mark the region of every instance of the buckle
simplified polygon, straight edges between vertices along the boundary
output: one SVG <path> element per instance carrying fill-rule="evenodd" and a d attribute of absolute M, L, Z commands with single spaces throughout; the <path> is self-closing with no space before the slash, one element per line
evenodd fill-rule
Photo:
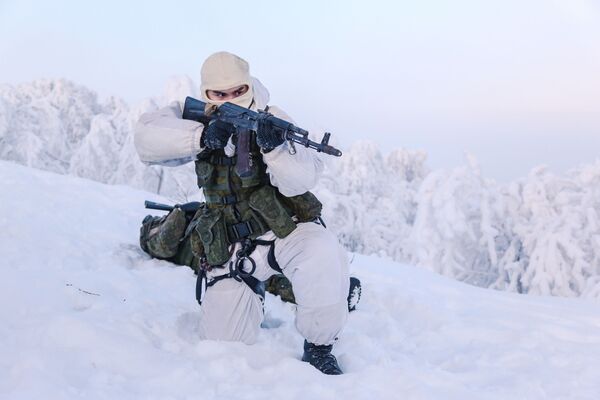
<path fill-rule="evenodd" d="M 253 230 L 249 220 L 245 222 L 243 222 L 231 225 L 232 230 L 234 235 L 236 238 L 236 240 L 250 236 L 253 232 Z"/>
<path fill-rule="evenodd" d="M 229 195 L 221 197 L 221 204 L 228 205 L 237 203 L 237 196 L 233 195 Z"/>

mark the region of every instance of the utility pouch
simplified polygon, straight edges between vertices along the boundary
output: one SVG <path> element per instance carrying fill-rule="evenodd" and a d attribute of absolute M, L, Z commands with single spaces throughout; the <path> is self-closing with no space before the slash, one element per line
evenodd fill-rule
<path fill-rule="evenodd" d="M 309 222 L 321 216 L 322 208 L 322 204 L 314 194 L 308 191 L 305 194 L 289 197 L 281 195 L 280 197 L 282 201 L 288 208 L 292 210 L 293 214 L 296 215 L 298 222 Z"/>
<path fill-rule="evenodd" d="M 199 216 L 195 230 L 199 236 L 209 265 L 216 266 L 223 265 L 230 259 L 231 255 L 229 249 L 230 243 L 227 237 L 226 225 L 221 210 L 217 209 L 205 208 Z"/>
<path fill-rule="evenodd" d="M 261 216 L 269 227 L 277 237 L 282 238 L 290 234 L 296 227 L 296 225 L 282 204 L 277 197 L 276 191 L 273 187 L 265 185 L 251 194 L 249 200 L 249 206 Z"/>
<path fill-rule="evenodd" d="M 204 256 L 204 246 L 201 239 L 199 234 L 196 229 L 199 221 L 199 216 L 203 211 L 202 207 L 196 214 L 188 226 L 186 230 L 185 237 L 188 237 L 191 251 L 195 257 L 200 258 Z"/>
<path fill-rule="evenodd" d="M 195 170 L 197 177 L 198 187 L 202 187 L 209 183 L 214 173 L 215 167 L 207 161 L 199 159 L 195 161 Z"/>
<path fill-rule="evenodd" d="M 169 260 L 174 263 L 180 265 L 186 265 L 190 267 L 194 270 L 198 269 L 197 268 L 198 262 L 198 258 L 193 252 L 191 248 L 191 237 L 187 237 L 181 242 L 178 249 L 176 254 Z"/>

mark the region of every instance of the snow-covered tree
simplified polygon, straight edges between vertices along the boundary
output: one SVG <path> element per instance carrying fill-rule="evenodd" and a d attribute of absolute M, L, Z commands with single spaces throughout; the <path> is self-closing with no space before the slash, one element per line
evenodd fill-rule
<path fill-rule="evenodd" d="M 411 261 L 416 264 L 433 270 L 445 275 L 480 286 L 489 286 L 498 279 L 496 267 L 499 255 L 505 250 L 498 239 L 502 237 L 501 224 L 503 206 L 496 192 L 495 184 L 482 179 L 478 165 L 473 157 L 468 157 L 468 164 L 450 171 L 438 170 L 429 174 L 422 183 L 417 198 L 418 207 L 410 242 Z"/>
<path fill-rule="evenodd" d="M 326 168 L 323 178 L 315 190 L 324 205 L 324 220 L 348 250 L 368 254 L 375 254 L 418 265 L 475 285 L 523 293 L 600 298 L 600 161 L 559 176 L 551 173 L 545 168 L 536 168 L 525 178 L 504 185 L 483 178 L 475 159 L 468 156 L 466 165 L 449 170 L 427 171 L 425 153 L 403 149 L 392 150 L 385 157 L 374 143 L 362 141 L 352 145 L 341 159 L 326 157 Z M 63 174 L 71 174 L 107 183 L 128 185 L 163 195 L 175 202 L 202 200 L 202 195 L 197 186 L 193 163 L 175 168 L 142 165 L 133 144 L 133 128 L 140 115 L 189 96 L 197 96 L 197 86 L 189 77 L 177 76 L 168 81 L 163 94 L 130 107 L 123 101 L 113 96 L 101 102 L 93 91 L 65 80 L 41 80 L 16 86 L 0 85 L 0 158 L 22 164 Z"/>
<path fill-rule="evenodd" d="M 135 150 L 133 140 L 133 128 L 141 113 L 152 111 L 173 101 L 183 101 L 187 95 L 196 96 L 196 87 L 190 78 L 183 76 L 178 76 L 170 79 L 167 83 L 164 95 L 144 101 L 132 109 L 121 99 L 112 96 L 103 102 L 99 101 L 95 92 L 66 80 L 41 80 L 16 86 L 0 85 L 0 158 L 22 164 L 63 174 L 68 173 L 106 183 L 123 184 L 162 194 L 179 202 L 198 198 L 199 192 L 195 184 L 193 165 L 180 168 L 147 167 L 140 162 Z"/>
<path fill-rule="evenodd" d="M 521 273 L 512 279 L 518 279 L 522 292 L 547 295 L 599 297 L 600 257 L 600 161 L 596 163 L 570 172 L 564 177 L 556 176 L 543 167 L 534 169 L 526 179 L 513 184 L 512 194 L 517 197 L 519 206 L 514 212 L 515 224 L 514 230 L 522 245 L 520 257 L 524 260 Z"/>
<path fill-rule="evenodd" d="M 426 172 L 425 164 L 425 153 L 397 149 L 384 158 L 375 144 L 367 141 L 359 141 L 347 150 L 341 160 L 330 166 L 321 183 L 322 188 L 317 191 L 325 206 L 325 215 L 329 225 L 337 234 L 343 244 L 350 250 L 367 254 L 379 254 L 401 259 L 405 258 L 404 240 L 408 237 L 416 209 L 414 200 L 416 189 Z"/>
<path fill-rule="evenodd" d="M 4 85 L 0 87 L 2 114 L 0 129 L 0 158 L 17 162 L 21 164 L 64 174 L 69 170 L 71 158 L 89 132 L 93 117 L 103 111 L 95 93 L 84 87 L 65 80 L 40 80 L 16 86 Z"/>

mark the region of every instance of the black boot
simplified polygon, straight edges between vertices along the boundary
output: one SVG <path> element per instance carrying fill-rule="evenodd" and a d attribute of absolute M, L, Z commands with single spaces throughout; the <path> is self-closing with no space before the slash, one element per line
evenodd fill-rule
<path fill-rule="evenodd" d="M 302 359 L 302 361 L 308 362 L 324 374 L 331 375 L 341 375 L 343 373 L 339 366 L 335 357 L 331 352 L 333 345 L 316 345 L 305 340 L 304 343 L 304 353 Z"/>

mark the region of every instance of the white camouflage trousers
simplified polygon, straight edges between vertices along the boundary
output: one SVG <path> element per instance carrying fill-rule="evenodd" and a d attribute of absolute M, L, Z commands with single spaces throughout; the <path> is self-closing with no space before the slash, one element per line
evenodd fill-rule
<path fill-rule="evenodd" d="M 295 324 L 297 329 L 306 340 L 319 345 L 332 344 L 338 336 L 346 322 L 348 313 L 347 299 L 349 288 L 349 273 L 346 253 L 333 233 L 316 223 L 299 223 L 296 229 L 286 237 L 280 240 L 270 231 L 258 239 L 265 240 L 274 240 L 275 258 L 285 276 L 291 281 L 297 305 Z M 203 296 L 201 308 L 200 333 L 202 339 L 237 341 L 252 344 L 257 340 L 263 318 L 263 307 L 259 296 L 253 292 L 246 283 L 230 278 L 220 281 L 207 289 Z M 256 261 L 256 270 L 252 276 L 263 281 L 277 272 L 269 266 L 267 261 L 269 246 L 259 245 L 251 256 Z M 208 273 L 208 279 L 228 273 L 228 269 L 216 268 Z"/>

